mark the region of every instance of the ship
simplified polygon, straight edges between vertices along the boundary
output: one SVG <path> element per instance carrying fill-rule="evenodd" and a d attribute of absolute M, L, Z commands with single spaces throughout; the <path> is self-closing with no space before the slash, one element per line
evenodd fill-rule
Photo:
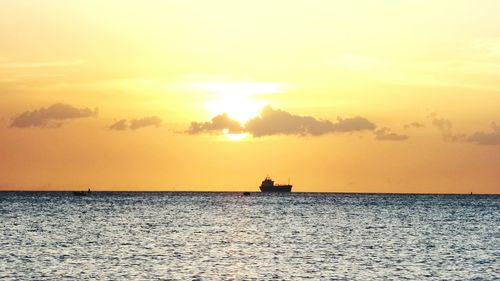
<path fill-rule="evenodd" d="M 83 191 L 74 191 L 73 194 L 75 196 L 87 196 L 91 194 L 91 192 L 90 187 L 87 192 Z"/>
<path fill-rule="evenodd" d="M 292 186 L 291 184 L 281 185 L 283 184 L 274 184 L 274 181 L 268 176 L 267 176 L 260 186 L 260 187 L 261 192 L 291 192 Z"/>

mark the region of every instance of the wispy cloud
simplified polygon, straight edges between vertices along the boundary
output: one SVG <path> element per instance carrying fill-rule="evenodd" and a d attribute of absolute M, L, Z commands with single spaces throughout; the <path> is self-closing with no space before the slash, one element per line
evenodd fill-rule
<path fill-rule="evenodd" d="M 436 113 L 433 113 L 428 116 L 431 120 L 433 126 L 438 129 L 441 133 L 444 141 L 454 142 L 465 141 L 467 138 L 466 134 L 459 133 L 455 133 L 453 129 L 453 125 L 451 121 L 449 119 L 438 117 Z"/>
<path fill-rule="evenodd" d="M 500 84 L 497 78 L 500 74 L 500 39 L 483 39 L 469 42 L 449 51 L 452 55 L 438 59 L 434 58 L 427 60 L 420 59 L 416 60 L 409 59 L 403 60 L 396 60 L 389 56 L 383 57 L 352 53 L 341 54 L 328 61 L 330 67 L 344 71 L 354 72 L 359 76 L 367 79 L 402 85 L 414 85 L 462 88 L 466 89 L 491 90 L 497 91 Z"/>
<path fill-rule="evenodd" d="M 438 115 L 434 113 L 429 116 L 432 121 L 433 126 L 438 129 L 441 133 L 444 140 L 450 142 L 465 142 L 472 143 L 480 145 L 500 145 L 500 127 L 494 122 L 491 123 L 489 132 L 481 131 L 477 131 L 470 134 L 460 133 L 454 132 L 453 125 L 449 119 L 436 117 Z"/>
<path fill-rule="evenodd" d="M 82 64 L 86 61 L 79 59 L 77 60 L 65 60 L 57 61 L 59 60 L 51 61 L 28 62 L 22 62 L 0 61 L 0 69 L 23 69 L 40 68 L 61 67 L 77 65 Z"/>
<path fill-rule="evenodd" d="M 232 95 L 236 94 L 241 95 L 268 94 L 277 93 L 282 91 L 284 86 L 283 83 L 271 82 L 208 82 L 206 83 L 198 83 L 194 85 L 194 88 L 208 91 L 218 95 Z"/>
<path fill-rule="evenodd" d="M 488 132 L 479 131 L 472 134 L 467 137 L 467 141 L 481 145 L 500 145 L 500 127 L 493 122 L 491 125 L 491 130 L 492 131 Z"/>
<path fill-rule="evenodd" d="M 411 122 L 404 125 L 405 130 L 406 129 L 415 128 L 422 128 L 426 126 L 422 123 L 420 122 Z"/>

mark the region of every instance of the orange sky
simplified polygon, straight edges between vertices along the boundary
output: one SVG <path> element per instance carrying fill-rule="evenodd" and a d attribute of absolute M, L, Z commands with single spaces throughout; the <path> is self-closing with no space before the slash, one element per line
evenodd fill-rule
<path fill-rule="evenodd" d="M 69 1 L 55 0 L 19 1 L 3 0 L 0 14 L 0 189 L 78 189 L 90 187 L 96 190 L 257 190 L 261 180 L 268 174 L 280 182 L 292 181 L 295 191 L 352 192 L 468 193 L 500 193 L 500 20 L 498 16 L 500 1 L 490 0 L 391 1 L 243 1 L 227 0 L 205 1 Z"/>

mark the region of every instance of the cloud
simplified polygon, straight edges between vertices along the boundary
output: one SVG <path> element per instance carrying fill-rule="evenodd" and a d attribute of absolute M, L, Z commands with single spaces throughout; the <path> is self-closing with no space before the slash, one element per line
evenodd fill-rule
<path fill-rule="evenodd" d="M 88 108 L 77 108 L 67 104 L 57 103 L 48 107 L 22 113 L 14 118 L 10 126 L 10 127 L 21 128 L 33 127 L 54 128 L 60 127 L 62 123 L 58 121 L 96 116 L 98 112 L 97 108 L 93 110 Z"/>
<path fill-rule="evenodd" d="M 432 121 L 432 125 L 439 129 L 440 131 L 444 132 L 448 132 L 452 131 L 453 126 L 450 120 L 443 118 L 441 118 L 433 117 Z"/>
<path fill-rule="evenodd" d="M 114 123 L 110 126 L 109 125 L 109 129 L 114 130 L 127 130 L 129 127 L 126 119 L 122 119 Z"/>
<path fill-rule="evenodd" d="M 139 119 L 134 119 L 130 120 L 130 129 L 134 130 L 145 127 L 152 126 L 157 128 L 161 126 L 162 120 L 159 118 L 155 116 L 150 116 L 152 117 L 146 117 Z"/>
<path fill-rule="evenodd" d="M 500 38 L 483 38 L 478 40 L 471 40 L 465 43 L 447 49 L 448 54 L 454 54 L 447 57 L 427 59 L 410 59 L 396 60 L 385 57 L 370 56 L 360 53 L 344 53 L 328 61 L 329 65 L 335 70 L 355 72 L 358 77 L 393 84 L 438 87 L 485 90 L 490 91 L 497 91 L 500 85 L 500 81 L 497 77 L 500 70 Z"/>
<path fill-rule="evenodd" d="M 412 123 L 405 124 L 404 127 L 405 129 L 416 128 L 422 128 L 426 126 L 422 123 L 418 122 L 410 122 Z"/>
<path fill-rule="evenodd" d="M 149 117 L 146 117 L 138 119 L 130 119 L 132 120 L 123 119 L 119 120 L 108 127 L 111 130 L 119 130 L 121 131 L 131 129 L 129 130 L 134 130 L 146 127 L 152 126 L 157 128 L 161 126 L 162 121 L 159 117 L 153 116 Z"/>
<path fill-rule="evenodd" d="M 443 140 L 450 142 L 458 142 L 465 141 L 468 137 L 464 134 L 458 133 L 454 133 L 453 130 L 453 126 L 452 122 L 448 119 L 444 118 L 438 118 L 436 113 L 432 113 L 432 114 L 428 116 L 432 121 L 432 125 L 438 129 L 441 133 L 443 138 Z"/>
<path fill-rule="evenodd" d="M 250 120 L 245 124 L 245 131 L 252 134 L 255 137 L 284 134 L 282 135 L 314 135 L 314 136 L 338 132 L 350 132 L 366 130 L 373 130 L 376 126 L 364 117 L 344 118 L 338 118 L 336 123 L 328 120 L 317 119 L 311 116 L 307 116 L 295 115 L 279 109 L 276 110 L 269 106 L 261 110 L 261 115 Z"/>
<path fill-rule="evenodd" d="M 363 117 L 359 117 L 347 118 L 344 119 L 339 117 L 337 120 L 337 123 L 334 123 L 334 132 L 350 132 L 368 130 L 373 130 L 376 128 L 375 124 L 371 122 L 367 119 Z"/>
<path fill-rule="evenodd" d="M 56 61 L 29 62 L 4 62 L 0 61 L 0 69 L 23 69 L 38 68 L 61 67 L 69 66 L 78 65 L 85 63 L 85 61 L 80 59 L 76 60 L 72 60 Z"/>
<path fill-rule="evenodd" d="M 229 117 L 225 112 L 224 114 L 218 115 L 212 118 L 212 120 L 208 122 L 192 122 L 190 127 L 187 131 L 188 134 L 214 133 L 216 134 L 221 133 L 225 130 L 228 130 L 229 133 L 239 133 L 243 132 L 243 128 L 241 124 L 237 121 Z"/>
<path fill-rule="evenodd" d="M 377 140 L 386 141 L 403 141 L 408 139 L 410 137 L 409 136 L 401 134 L 399 134 L 391 132 L 391 129 L 385 127 L 374 131 L 375 137 Z"/>
<path fill-rule="evenodd" d="M 319 120 L 309 116 L 304 116 L 294 115 L 282 110 L 275 110 L 268 106 L 261 111 L 261 115 L 250 120 L 245 125 L 245 130 L 252 134 L 253 136 L 258 137 L 269 135 L 276 135 L 280 134 L 289 135 L 320 135 L 333 131 L 333 123 L 327 120 Z"/>
<path fill-rule="evenodd" d="M 491 125 L 492 132 L 481 132 L 483 131 L 476 132 L 472 134 L 467 137 L 467 141 L 481 145 L 500 145 L 500 127 L 496 125 L 497 124 L 493 122 Z"/>
<path fill-rule="evenodd" d="M 437 118 L 434 114 L 429 117 L 433 118 L 432 123 L 437 129 L 441 131 L 444 140 L 450 142 L 465 142 L 472 143 L 480 145 L 500 145 L 500 127 L 496 123 L 492 122 L 491 125 L 491 132 L 478 131 L 471 134 L 457 133 L 453 132 L 453 125 L 451 121 L 447 119 L 441 118 Z"/>
<path fill-rule="evenodd" d="M 259 94 L 270 94 L 277 93 L 281 92 L 284 86 L 284 83 L 268 82 L 211 82 L 209 83 L 199 83 L 194 85 L 195 88 L 205 90 L 222 95 L 233 95 L 236 93 L 241 96 L 245 96 Z"/>
<path fill-rule="evenodd" d="M 375 129 L 375 125 L 364 117 L 343 118 L 339 118 L 334 122 L 327 120 L 317 119 L 311 116 L 307 116 L 295 115 L 279 109 L 276 110 L 269 106 L 262 109 L 261 115 L 247 121 L 243 126 L 237 121 L 231 118 L 226 114 L 217 115 L 209 122 L 192 122 L 190 127 L 186 132 L 190 134 L 213 133 L 222 133 L 225 129 L 230 133 L 249 133 L 256 137 L 276 135 L 297 135 L 302 136 L 311 135 L 315 136 L 330 133 L 341 133 L 361 131 L 366 130 L 371 131 Z"/>

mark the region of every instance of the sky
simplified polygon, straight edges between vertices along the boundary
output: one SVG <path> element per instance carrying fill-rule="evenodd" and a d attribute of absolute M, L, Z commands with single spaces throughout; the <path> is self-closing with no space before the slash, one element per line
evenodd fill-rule
<path fill-rule="evenodd" d="M 344 1 L 296 0 L 136 1 L 0 0 L 0 189 L 63 190 L 88 189 L 98 190 L 255 191 L 267 174 L 282 184 L 290 180 L 297 192 L 494 193 L 500 193 L 500 4 L 497 0 Z"/>

